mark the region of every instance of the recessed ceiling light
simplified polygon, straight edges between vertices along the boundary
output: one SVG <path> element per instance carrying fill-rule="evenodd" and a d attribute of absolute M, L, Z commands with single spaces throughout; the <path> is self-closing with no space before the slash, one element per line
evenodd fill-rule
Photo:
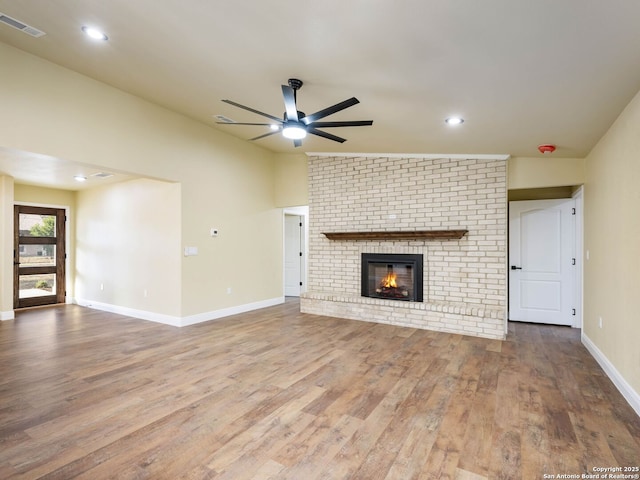
<path fill-rule="evenodd" d="M 85 182 L 87 179 L 87 177 L 82 175 L 75 175 L 74 178 L 76 181 L 81 182 Z"/>
<path fill-rule="evenodd" d="M 464 121 L 464 119 L 460 117 L 450 117 L 446 119 L 445 118 L 445 123 L 452 126 L 462 124 Z"/>
<path fill-rule="evenodd" d="M 105 41 L 109 39 L 108 38 L 106 34 L 99 30 L 95 28 L 86 26 L 82 26 L 82 31 L 91 38 L 95 40 Z"/>

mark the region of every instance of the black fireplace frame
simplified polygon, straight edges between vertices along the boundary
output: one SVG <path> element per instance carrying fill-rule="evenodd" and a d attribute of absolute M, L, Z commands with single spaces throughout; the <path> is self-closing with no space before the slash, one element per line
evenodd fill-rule
<path fill-rule="evenodd" d="M 423 302 L 423 254 L 405 254 L 371 253 L 361 253 L 361 296 L 371 298 L 386 299 L 382 297 L 368 294 L 369 290 L 369 284 L 368 265 L 371 263 L 382 263 L 411 265 L 414 269 L 414 297 L 411 301 L 397 298 L 385 298 L 389 300 Z"/>

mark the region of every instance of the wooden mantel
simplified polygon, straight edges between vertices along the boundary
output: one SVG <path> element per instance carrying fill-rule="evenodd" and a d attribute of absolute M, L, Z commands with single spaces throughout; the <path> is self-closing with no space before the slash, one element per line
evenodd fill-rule
<path fill-rule="evenodd" d="M 434 230 L 412 231 L 371 231 L 349 232 L 322 232 L 329 240 L 434 240 L 461 239 L 469 230 L 458 229 L 460 230 Z"/>

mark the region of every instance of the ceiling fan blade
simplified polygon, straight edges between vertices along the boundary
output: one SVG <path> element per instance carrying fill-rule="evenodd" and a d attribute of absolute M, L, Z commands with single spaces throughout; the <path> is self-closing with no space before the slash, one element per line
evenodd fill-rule
<path fill-rule="evenodd" d="M 280 130 L 274 130 L 276 131 L 271 131 L 267 133 L 248 139 L 251 141 L 256 140 L 270 136 L 280 132 Z"/>
<path fill-rule="evenodd" d="M 297 110 L 295 93 L 294 89 L 286 85 L 282 85 L 282 91 L 284 99 L 285 109 L 287 117 L 287 120 L 292 120 L 296 122 L 299 120 Z"/>
<path fill-rule="evenodd" d="M 264 123 L 255 123 L 235 122 L 216 122 L 216 124 L 231 125 L 243 125 L 262 126 L 271 126 L 274 124 Z"/>
<path fill-rule="evenodd" d="M 308 127 L 307 130 L 308 133 L 312 134 L 328 139 L 341 143 L 343 143 L 347 140 L 329 133 L 318 130 L 312 127 Z"/>
<path fill-rule="evenodd" d="M 295 139 L 293 142 L 295 147 L 298 147 L 302 146 L 302 140 L 298 139 Z"/>
<path fill-rule="evenodd" d="M 361 126 L 369 126 L 373 124 L 373 120 L 368 120 L 364 121 L 345 121 L 323 122 L 314 122 L 308 125 L 309 127 L 322 128 L 344 127 Z"/>
<path fill-rule="evenodd" d="M 230 100 L 224 99 L 222 101 L 229 104 L 237 107 L 257 114 L 271 119 L 281 123 L 283 122 L 283 120 L 279 118 L 263 112 L 254 109 L 235 102 Z"/>
<path fill-rule="evenodd" d="M 357 104 L 360 103 L 358 99 L 354 97 L 351 98 L 327 108 L 306 116 L 300 120 L 307 125 L 308 125 L 320 119 L 330 115 Z"/>

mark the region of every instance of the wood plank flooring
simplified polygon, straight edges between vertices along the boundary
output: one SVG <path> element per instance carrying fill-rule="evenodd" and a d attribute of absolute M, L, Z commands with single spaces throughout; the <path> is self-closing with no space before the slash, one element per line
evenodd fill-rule
<path fill-rule="evenodd" d="M 283 305 L 180 329 L 71 305 L 21 311 L 14 321 L 0 323 L 0 479 L 227 479 L 280 480 L 537 479 L 549 475 L 593 473 L 593 467 L 640 466 L 640 420 L 579 341 L 578 329 L 512 323 L 506 342 L 302 314 L 297 301 L 291 299 Z"/>

